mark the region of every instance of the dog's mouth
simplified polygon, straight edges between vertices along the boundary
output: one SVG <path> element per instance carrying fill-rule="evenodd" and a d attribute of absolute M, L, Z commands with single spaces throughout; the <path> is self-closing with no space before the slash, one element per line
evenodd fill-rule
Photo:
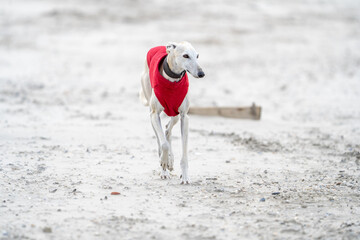
<path fill-rule="evenodd" d="M 193 74 L 188 70 L 185 71 L 187 72 L 193 76 L 193 77 L 198 78 L 199 78 L 199 77 Z"/>

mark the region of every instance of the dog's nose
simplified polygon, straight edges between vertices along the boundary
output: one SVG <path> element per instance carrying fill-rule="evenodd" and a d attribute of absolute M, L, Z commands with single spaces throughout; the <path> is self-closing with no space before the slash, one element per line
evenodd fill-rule
<path fill-rule="evenodd" d="M 206 74 L 202 71 L 200 71 L 199 73 L 198 71 L 198 76 L 199 78 L 203 78 L 205 75 Z"/>

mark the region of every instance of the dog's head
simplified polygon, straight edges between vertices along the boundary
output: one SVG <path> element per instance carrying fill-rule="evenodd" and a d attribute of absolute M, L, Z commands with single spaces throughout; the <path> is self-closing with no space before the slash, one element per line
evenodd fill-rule
<path fill-rule="evenodd" d="M 169 56 L 174 62 L 174 64 L 177 66 L 173 66 L 178 69 L 184 70 L 188 72 L 193 76 L 196 78 L 201 78 L 205 76 L 205 74 L 202 69 L 197 62 L 199 55 L 190 43 L 186 42 L 182 42 L 180 43 L 171 43 L 167 44 L 166 49 L 167 52 Z"/>

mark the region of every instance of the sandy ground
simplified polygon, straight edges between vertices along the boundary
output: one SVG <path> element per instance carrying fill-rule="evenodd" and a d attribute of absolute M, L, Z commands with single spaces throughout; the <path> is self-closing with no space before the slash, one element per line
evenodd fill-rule
<path fill-rule="evenodd" d="M 266 1 L 160 1 L 107 0 L 103 1 L 5 0 L 0 2 L 0 239 L 319 239 L 360 239 L 360 15 L 360 2 L 356 0 Z M 245 106 L 255 102 L 264 108 L 261 121 L 254 121 L 194 116 L 190 117 L 189 160 L 191 185 L 179 185 L 181 144 L 178 124 L 174 129 L 175 169 L 170 180 L 161 180 L 155 138 L 149 121 L 148 110 L 139 103 L 137 95 L 146 52 L 151 47 L 181 40 L 190 41 L 200 54 L 200 62 L 206 74 L 205 79 L 190 79 L 190 99 L 193 106 Z M 121 195 L 109 195 L 116 190 Z"/>

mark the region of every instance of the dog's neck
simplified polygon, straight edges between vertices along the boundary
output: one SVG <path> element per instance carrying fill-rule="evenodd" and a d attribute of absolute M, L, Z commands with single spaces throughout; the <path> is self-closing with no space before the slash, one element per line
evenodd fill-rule
<path fill-rule="evenodd" d="M 160 71 L 163 77 L 172 82 L 177 82 L 180 80 L 181 80 L 185 73 L 185 70 L 178 68 L 173 58 L 168 55 L 164 60 L 162 65 Z"/>

